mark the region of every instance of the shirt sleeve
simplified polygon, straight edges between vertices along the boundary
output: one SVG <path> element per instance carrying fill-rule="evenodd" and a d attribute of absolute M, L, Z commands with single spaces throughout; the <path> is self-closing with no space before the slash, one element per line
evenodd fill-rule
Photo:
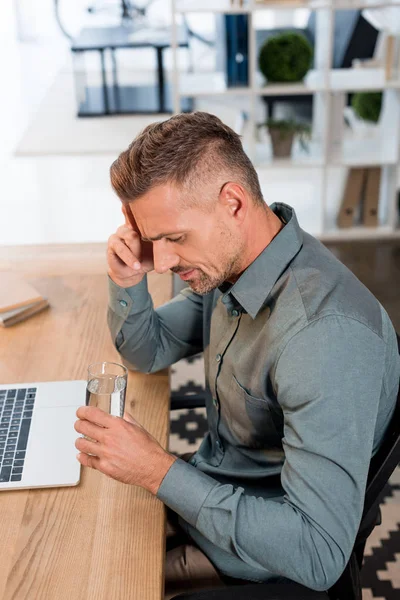
<path fill-rule="evenodd" d="M 290 339 L 280 355 L 273 378 L 275 390 L 284 415 L 284 433 L 283 444 L 285 459 L 280 479 L 285 493 L 282 503 L 246 494 L 243 488 L 220 483 L 182 461 L 176 461 L 164 479 L 157 496 L 215 545 L 251 565 L 290 579 L 316 590 L 325 590 L 334 584 L 347 564 L 361 519 L 366 482 L 373 443 L 374 432 L 384 373 L 384 341 L 365 325 L 353 319 L 340 316 L 325 316 L 309 324 Z"/>
<path fill-rule="evenodd" d="M 113 341 L 125 364 L 131 369 L 147 373 L 155 372 L 167 367 L 181 359 L 198 353 L 203 350 L 203 305 L 202 296 L 197 294 L 186 288 L 170 301 L 155 310 L 151 296 L 148 290 L 147 275 L 137 285 L 127 288 L 119 287 L 108 277 L 109 289 L 109 302 L 107 320 Z"/>

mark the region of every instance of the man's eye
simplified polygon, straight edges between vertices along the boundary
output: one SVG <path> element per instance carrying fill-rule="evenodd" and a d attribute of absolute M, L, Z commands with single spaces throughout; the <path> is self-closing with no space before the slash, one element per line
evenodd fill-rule
<path fill-rule="evenodd" d="M 168 241 L 176 243 L 183 241 L 184 237 L 185 236 L 181 236 L 179 237 L 174 239 L 170 238 L 166 238 Z"/>

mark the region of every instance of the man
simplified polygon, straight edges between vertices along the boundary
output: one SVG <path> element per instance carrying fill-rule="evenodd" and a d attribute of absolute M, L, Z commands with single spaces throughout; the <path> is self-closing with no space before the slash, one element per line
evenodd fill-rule
<path fill-rule="evenodd" d="M 168 453 L 132 418 L 118 419 L 87 407 L 79 409 L 76 429 L 99 442 L 78 439 L 79 461 L 125 483 L 143 486 L 171 508 L 187 540 L 167 553 L 166 572 L 167 588 L 180 579 L 206 585 L 224 585 L 228 577 L 253 581 L 294 580 L 316 590 L 326 590 L 338 579 L 349 558 L 360 521 L 369 462 L 379 446 L 394 409 L 400 374 L 400 363 L 395 332 L 386 311 L 358 279 L 319 242 L 300 228 L 293 209 L 284 204 L 265 205 L 255 170 L 243 150 L 238 136 L 214 116 L 202 112 L 178 115 L 147 127 L 111 166 L 111 182 L 122 203 L 127 223 L 109 238 L 108 253 L 110 296 L 108 321 L 114 343 L 128 366 L 150 374 L 203 350 L 209 397 L 206 402 L 209 432 L 189 463 Z M 155 312 L 147 288 L 146 272 L 176 272 L 190 286 Z"/>

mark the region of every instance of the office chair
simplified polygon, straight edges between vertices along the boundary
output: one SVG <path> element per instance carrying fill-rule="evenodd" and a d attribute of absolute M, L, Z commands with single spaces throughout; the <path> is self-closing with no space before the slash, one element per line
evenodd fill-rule
<path fill-rule="evenodd" d="M 173 600 L 329 600 L 362 600 L 361 579 L 360 574 L 362 566 L 364 551 L 367 539 L 376 525 L 381 524 L 381 514 L 379 506 L 387 481 L 400 461 L 400 388 L 399 388 L 395 410 L 381 445 L 378 451 L 371 460 L 368 476 L 363 511 L 361 521 L 351 556 L 342 574 L 336 583 L 326 592 L 318 592 L 296 583 L 251 583 L 243 585 L 235 585 L 235 578 L 228 578 L 229 585 L 225 588 L 186 593 L 175 596 Z M 397 340 L 400 354 L 400 338 L 397 334 Z"/>

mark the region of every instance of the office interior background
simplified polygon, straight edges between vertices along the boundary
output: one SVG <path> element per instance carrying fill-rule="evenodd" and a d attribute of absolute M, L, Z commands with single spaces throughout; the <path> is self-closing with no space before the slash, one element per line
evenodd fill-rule
<path fill-rule="evenodd" d="M 380 0 L 284 0 L 266 1 L 214 0 L 150 1 L 88 0 L 3 0 L 0 7 L 0 64 L 3 75 L 0 99 L 0 172 L 2 191 L 0 222 L 0 244 L 8 249 L 35 245 L 104 243 L 123 221 L 119 203 L 109 185 L 109 166 L 146 125 L 182 110 L 205 110 L 217 115 L 242 135 L 244 146 L 256 166 L 266 202 L 286 202 L 295 208 L 301 227 L 322 240 L 368 286 L 386 308 L 400 333 L 400 3 Z M 368 542 L 363 573 L 363 599 L 393 600 L 400 596 L 400 474 L 398 469 L 390 479 L 382 509 L 383 523 L 375 529 Z M 207 428 L 203 409 L 175 411 L 171 416 L 170 449 L 179 453 L 196 449 Z M 189 395 L 202 393 L 204 375 L 201 355 L 171 367 L 172 388 L 178 393 Z M 295 55 L 303 57 L 297 73 L 288 73 L 265 51 L 263 64 L 258 60 L 272 34 L 280 35 L 297 34 L 289 39 Z M 290 139 L 282 144 L 283 131 Z M 175 280 L 175 294 L 182 285 Z"/>

